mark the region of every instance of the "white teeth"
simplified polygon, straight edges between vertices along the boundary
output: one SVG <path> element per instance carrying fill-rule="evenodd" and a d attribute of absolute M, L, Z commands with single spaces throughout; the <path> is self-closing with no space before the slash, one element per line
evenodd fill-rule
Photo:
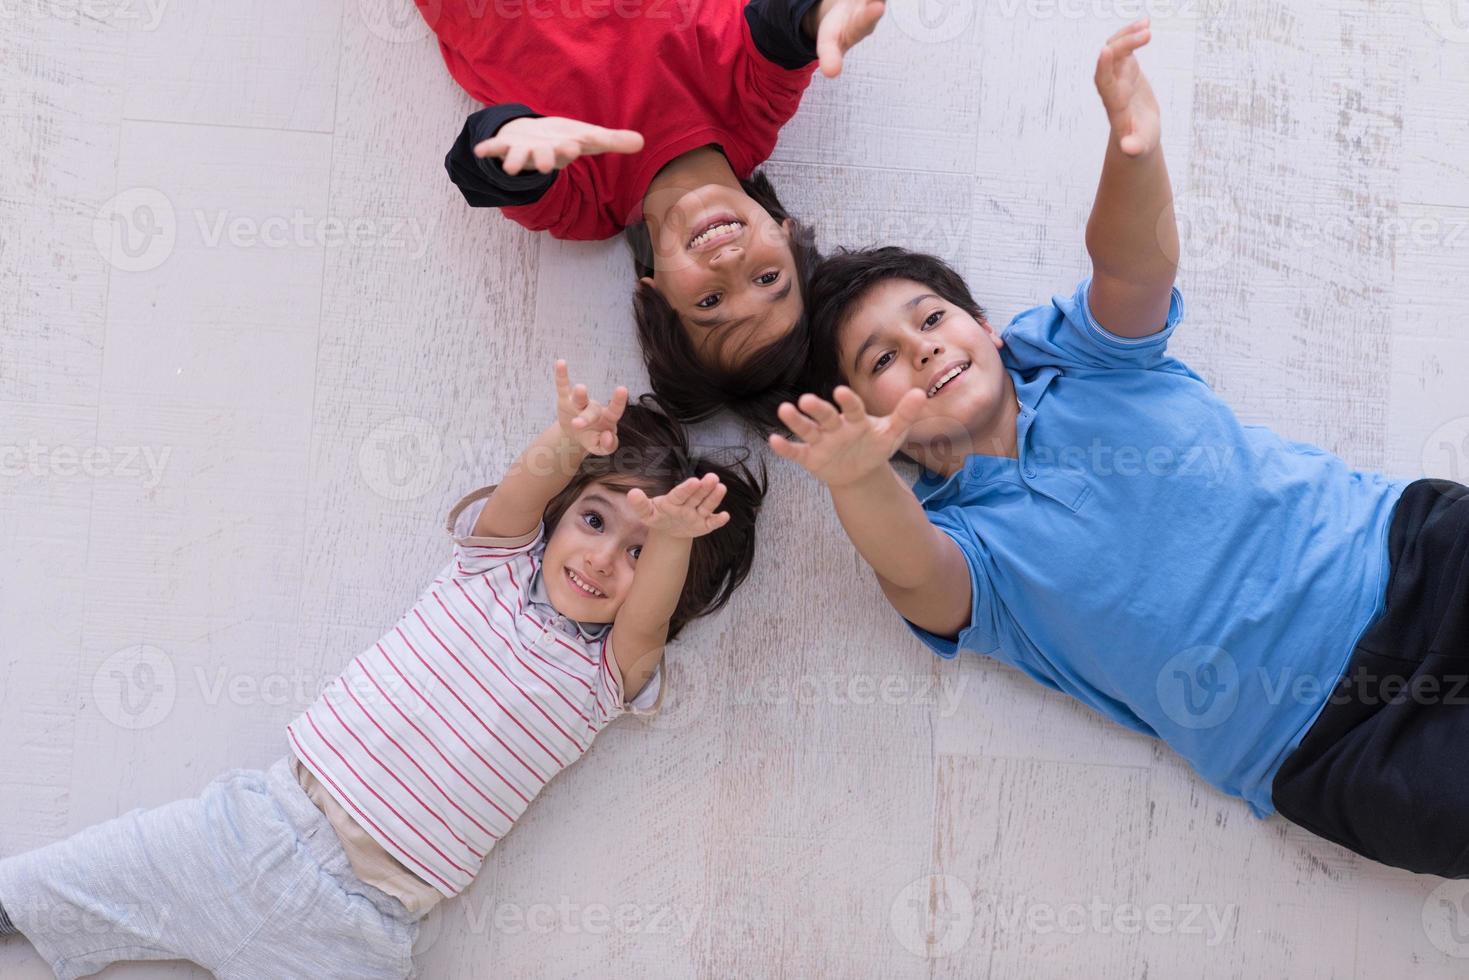
<path fill-rule="evenodd" d="M 605 597 L 605 594 L 593 587 L 578 576 L 571 569 L 567 569 L 567 574 L 576 586 L 591 595 L 598 597 Z"/>
<path fill-rule="evenodd" d="M 743 227 L 742 222 L 732 221 L 719 224 L 707 229 L 692 239 L 689 243 L 691 247 L 698 247 L 714 236 L 733 230 L 737 230 Z"/>
<path fill-rule="evenodd" d="M 929 398 L 934 397 L 942 387 L 969 367 L 968 363 L 957 365 L 948 372 L 942 377 L 928 390 L 927 394 Z"/>

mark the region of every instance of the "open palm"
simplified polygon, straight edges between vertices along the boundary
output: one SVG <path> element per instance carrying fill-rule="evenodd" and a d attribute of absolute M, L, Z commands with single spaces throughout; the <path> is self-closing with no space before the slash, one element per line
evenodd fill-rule
<path fill-rule="evenodd" d="M 799 464 L 815 477 L 830 486 L 839 486 L 857 481 L 888 463 L 901 446 L 921 413 L 926 397 L 920 389 L 912 389 L 906 393 L 889 416 L 869 416 L 860 397 L 848 387 L 842 385 L 834 391 L 837 407 L 813 394 L 802 395 L 796 406 L 785 402 L 778 410 L 778 416 L 801 442 L 794 442 L 777 433 L 770 437 L 769 444 L 776 454 Z"/>
<path fill-rule="evenodd" d="M 1103 47 L 1098 59 L 1095 82 L 1122 152 L 1130 156 L 1142 156 L 1158 146 L 1160 136 L 1160 109 L 1152 88 L 1134 52 L 1151 41 L 1149 21 L 1145 18 L 1125 27 L 1112 36 Z"/>
<path fill-rule="evenodd" d="M 507 174 L 516 175 L 529 166 L 543 174 L 563 168 L 581 156 L 609 153 L 634 153 L 643 149 L 643 137 L 635 131 L 609 129 L 566 117 L 521 117 L 505 123 L 493 137 L 475 145 L 474 154 L 480 158 L 497 157 L 503 160 L 502 167 Z"/>

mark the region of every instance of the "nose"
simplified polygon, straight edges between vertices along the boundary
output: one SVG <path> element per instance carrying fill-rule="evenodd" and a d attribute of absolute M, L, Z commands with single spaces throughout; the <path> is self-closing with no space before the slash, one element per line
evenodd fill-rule
<path fill-rule="evenodd" d="M 587 569 L 602 576 L 610 573 L 612 566 L 615 547 L 613 543 L 609 542 L 598 547 L 588 549 L 584 557 Z"/>
<path fill-rule="evenodd" d="M 731 244 L 719 249 L 710 257 L 709 264 L 711 268 L 716 268 L 722 264 L 738 262 L 744 251 L 740 246 Z"/>
<path fill-rule="evenodd" d="M 922 367 L 926 366 L 932 359 L 937 357 L 942 354 L 943 350 L 942 346 L 931 341 L 925 341 L 918 346 L 916 354 L 916 360 L 917 366 Z"/>

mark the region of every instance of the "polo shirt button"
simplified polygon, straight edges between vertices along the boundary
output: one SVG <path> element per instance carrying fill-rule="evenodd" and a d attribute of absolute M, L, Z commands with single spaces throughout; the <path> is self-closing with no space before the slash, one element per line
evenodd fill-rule
<path fill-rule="evenodd" d="M 1034 469 L 1030 468 L 1024 469 L 1024 475 L 1028 478 L 1034 478 L 1036 474 Z"/>

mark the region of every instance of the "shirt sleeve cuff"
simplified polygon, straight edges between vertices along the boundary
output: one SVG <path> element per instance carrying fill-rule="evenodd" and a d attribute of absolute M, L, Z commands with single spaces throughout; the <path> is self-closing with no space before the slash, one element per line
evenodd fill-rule
<path fill-rule="evenodd" d="M 793 70 L 805 67 L 817 58 L 815 40 L 807 37 L 802 27 L 802 21 L 818 0 L 750 0 L 745 9 L 745 17 L 750 29 L 750 37 L 760 55 L 780 68 Z"/>
<path fill-rule="evenodd" d="M 456 543 L 463 545 L 509 549 L 521 549 L 535 543 L 544 530 L 542 524 L 520 535 L 506 537 L 492 536 L 477 536 L 473 534 L 473 529 L 480 513 L 498 485 L 491 485 L 472 492 L 464 497 L 451 508 L 446 523 L 446 529 Z"/>
<path fill-rule="evenodd" d="M 1092 278 L 1088 277 L 1078 287 L 1075 303 L 1084 327 L 1092 341 L 1105 349 L 1116 352 L 1151 352 L 1154 347 L 1164 348 L 1171 335 L 1184 318 L 1185 308 L 1181 291 L 1175 286 L 1171 288 L 1169 309 L 1165 325 L 1162 329 L 1146 336 L 1134 338 L 1123 337 L 1109 331 L 1096 320 L 1090 308 L 1089 295 Z"/>
<path fill-rule="evenodd" d="M 662 665 L 660 664 L 638 695 L 625 704 L 625 710 L 634 715 L 649 716 L 656 714 L 661 708 L 665 690 Z"/>
<path fill-rule="evenodd" d="M 490 106 L 471 114 L 456 141 L 445 158 L 445 167 L 451 179 L 472 206 L 514 206 L 532 203 L 540 199 L 555 181 L 558 171 L 543 173 L 532 169 L 513 175 L 505 173 L 501 159 L 493 157 L 480 158 L 474 155 L 474 146 L 494 136 L 506 123 L 519 118 L 543 118 L 523 104 L 505 103 Z"/>

